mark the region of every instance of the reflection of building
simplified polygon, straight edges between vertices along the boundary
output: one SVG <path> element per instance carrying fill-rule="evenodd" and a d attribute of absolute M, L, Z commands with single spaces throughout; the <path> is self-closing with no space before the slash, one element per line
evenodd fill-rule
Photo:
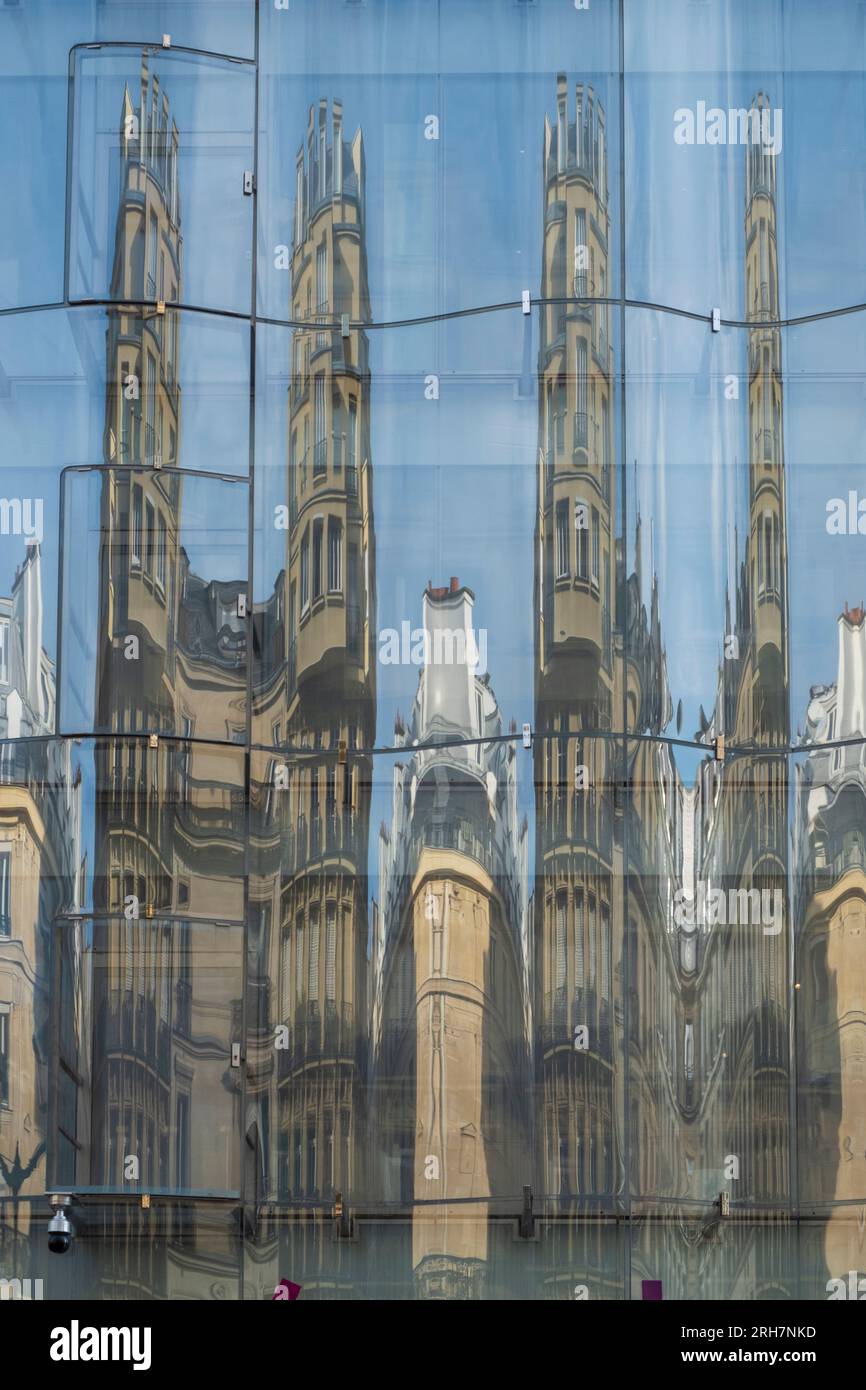
<path fill-rule="evenodd" d="M 75 883 L 80 841 L 79 783 L 71 774 L 72 748 L 48 740 L 28 746 L 6 742 L 0 748 L 0 1267 L 6 1276 L 17 1259 L 15 1243 L 29 1234 L 30 1208 L 7 1201 L 45 1190 L 45 1154 L 50 1126 L 52 1101 L 46 1085 L 45 1064 L 51 1047 L 51 1011 L 49 1001 L 52 924 L 63 903 L 63 883 Z M 0 599 L 0 688 L 2 696 L 4 739 L 37 738 L 54 732 L 55 672 L 43 645 L 41 557 L 39 545 L 32 545 L 15 576 L 11 599 Z"/>
<path fill-rule="evenodd" d="M 861 1202 L 866 1185 L 866 804 L 866 780 L 862 740 L 866 732 L 866 615 L 863 608 L 847 610 L 838 619 L 839 645 L 837 683 L 812 688 L 804 743 L 810 751 L 798 764 L 793 836 L 797 890 L 795 959 L 799 1086 L 798 1132 L 801 1201 L 829 1209 L 823 1253 L 829 1278 L 847 1278 L 849 1269 L 866 1270 L 866 1236 L 844 1203 Z M 822 746 L 851 739 L 849 746 Z"/>
<path fill-rule="evenodd" d="M 542 1189 L 559 1213 L 590 1214 L 613 1204 L 626 1163 L 631 1199 L 705 1212 L 724 1188 L 769 1210 L 788 1194 L 787 935 L 750 923 L 731 928 L 675 922 L 672 903 L 683 891 L 692 899 L 707 886 L 786 893 L 786 774 L 780 750 L 787 741 L 787 600 L 781 364 L 776 253 L 775 163 L 765 147 L 752 146 L 747 154 L 745 250 L 749 369 L 748 542 L 726 631 L 717 707 L 698 739 L 758 746 L 753 756 L 704 761 L 687 787 L 669 745 L 627 736 L 667 727 L 671 711 L 655 574 L 645 604 L 641 520 L 636 522 L 634 572 L 627 575 L 616 538 L 610 356 L 604 304 L 546 304 L 542 316 L 539 373 L 539 472 L 536 548 L 536 878 L 533 982 Z M 545 229 L 542 297 L 605 296 L 607 232 L 603 114 L 580 84 L 571 98 L 561 76 L 556 127 L 545 128 Z M 700 1240 L 679 1241 L 672 1221 L 635 1232 L 632 1272 L 649 1277 L 663 1263 L 672 1287 L 691 1288 L 712 1255 Z M 778 1252 L 771 1236 L 721 1276 L 730 1288 L 747 1268 L 754 1286 L 767 1293 Z M 604 1284 L 591 1249 L 573 1230 L 561 1273 Z M 626 745 L 625 825 L 612 796 L 618 744 L 603 735 L 617 727 Z M 612 1048 L 615 1019 L 622 1019 L 626 1068 Z M 627 874 L 625 920 L 612 885 Z M 732 1155 L 740 1166 L 736 1183 L 725 1174 Z"/>
<path fill-rule="evenodd" d="M 685 1078 L 682 1143 L 689 1176 L 689 1195 L 707 1203 L 722 1190 L 766 1214 L 784 1208 L 790 1195 L 788 999 L 787 848 L 787 760 L 781 752 L 788 744 L 787 560 L 780 330 L 770 324 L 779 317 L 775 157 L 757 143 L 746 148 L 745 279 L 748 358 L 748 535 L 745 555 L 739 565 L 733 612 L 728 605 L 716 710 L 698 736 L 709 744 L 722 735 L 734 748 L 755 748 L 702 766 L 689 809 L 693 832 L 687 873 L 696 885 L 742 895 L 764 893 L 781 904 L 775 921 L 754 914 L 722 923 L 706 920 L 687 933 L 691 969 L 683 979 L 682 1005 Z M 721 1261 L 723 1296 L 740 1298 L 739 1288 L 750 1288 L 752 1298 L 777 1295 L 785 1226 L 771 1223 L 741 1247 L 727 1246 Z M 752 105 L 763 108 L 769 100 L 761 93 Z M 700 1267 L 693 1265 L 690 1278 L 700 1278 Z"/>
<path fill-rule="evenodd" d="M 307 752 L 270 761 L 256 833 L 261 872 L 251 891 L 254 928 L 254 1071 L 264 1195 L 301 1205 L 357 1200 L 363 1184 L 364 1082 L 367 1030 L 367 853 L 376 702 L 374 647 L 375 562 L 370 453 L 370 391 L 367 335 L 362 326 L 369 319 L 362 131 L 345 138 L 341 102 L 311 106 L 306 139 L 297 152 L 290 316 L 311 326 L 293 330 L 287 414 L 287 508 L 278 533 L 286 538 L 281 570 L 273 596 L 256 615 L 258 654 L 256 714 L 268 743 Z M 300 1222 L 293 1235 L 315 1244 L 327 1239 L 324 1226 Z M 273 1048 L 276 1025 L 285 1029 L 282 1047 Z"/>
<path fill-rule="evenodd" d="M 178 463 L 180 419 L 179 359 L 178 355 L 179 313 L 159 309 L 180 300 L 182 248 L 180 194 L 178 179 L 179 134 L 157 74 L 150 74 L 147 53 L 142 55 L 140 92 L 124 91 L 119 132 L 120 183 L 110 293 L 112 299 L 130 307 L 109 310 L 107 340 L 108 364 L 104 451 L 105 463 L 144 464 L 155 468 Z M 139 308 L 143 300 L 154 306 L 152 310 Z"/>
<path fill-rule="evenodd" d="M 787 627 L 787 559 L 782 402 L 781 332 L 764 324 L 779 317 L 775 159 L 764 146 L 747 147 L 745 244 L 748 335 L 749 539 L 736 612 L 737 657 L 724 663 L 724 733 L 734 745 L 754 740 L 764 752 L 736 759 L 726 772 L 720 806 L 716 864 L 734 885 L 781 892 L 787 902 L 787 768 L 785 759 L 769 752 L 789 743 Z M 789 1194 L 789 1067 L 787 1029 L 789 929 L 785 923 L 777 934 L 747 927 L 745 942 L 727 934 L 722 993 L 736 1002 L 736 1016 L 730 1019 L 727 1038 L 728 1112 L 726 1132 L 745 1179 L 737 1193 L 762 1203 L 774 1203 Z M 761 93 L 752 104 L 763 109 L 770 101 Z M 742 835 L 745 811 L 750 834 Z"/>
<path fill-rule="evenodd" d="M 621 849 L 615 834 L 612 788 L 618 775 L 617 744 L 603 735 L 621 725 L 624 679 L 629 687 L 629 718 L 636 724 L 654 687 L 653 672 L 660 664 L 655 616 L 651 633 L 633 585 L 626 596 L 633 662 L 624 666 L 622 616 L 616 613 L 617 558 L 613 404 L 613 356 L 608 305 L 578 302 L 608 295 L 609 218 L 605 114 L 591 87 L 578 83 L 571 91 L 564 75 L 558 76 L 556 125 L 544 122 L 544 243 L 541 292 L 544 298 L 570 297 L 570 304 L 548 304 L 542 312 L 539 357 L 539 430 L 536 553 L 535 777 L 536 819 L 533 979 L 533 1015 L 536 1049 L 538 1187 L 553 1201 L 552 1212 L 567 1219 L 557 1228 L 566 1244 L 555 1256 L 564 1288 L 586 1275 L 598 1290 L 608 1255 L 572 1223 L 575 1214 L 590 1215 L 608 1209 L 621 1183 L 621 1068 L 614 1050 L 615 1020 L 622 1015 L 621 979 L 622 925 L 615 885 L 621 882 Z"/>
<path fill-rule="evenodd" d="M 539 425 L 536 590 L 537 611 L 535 721 L 536 848 L 534 1020 L 540 1032 L 542 1192 L 559 1195 L 610 1193 L 615 1184 L 613 1033 L 613 816 L 609 793 L 613 746 L 597 740 L 581 744 L 580 729 L 611 730 L 614 719 L 614 651 L 615 515 L 612 353 L 606 304 L 549 304 L 542 312 L 539 370 Z M 578 83 L 572 100 L 565 75 L 558 76 L 556 129 L 544 121 L 545 227 L 541 296 L 606 295 L 609 222 L 604 113 L 591 88 Z M 581 1025 L 589 1029 L 589 1050 L 575 1050 L 573 1030 Z"/>
<path fill-rule="evenodd" d="M 373 945 L 376 1127 L 384 1199 L 412 1208 L 414 1285 L 420 1298 L 495 1297 L 495 1277 L 488 1274 L 492 1234 L 487 1222 L 498 1196 L 508 1200 L 508 1211 L 528 1174 L 526 1090 L 527 1054 L 524 1001 L 527 862 L 526 826 L 518 823 L 516 753 L 513 742 L 475 742 L 409 751 L 416 743 L 501 737 L 501 715 L 488 675 L 479 674 L 472 624 L 474 594 L 453 578 L 449 589 L 428 588 L 424 596 L 424 628 L 429 659 L 423 667 L 408 729 L 398 724 L 395 740 L 406 747 L 407 759 L 394 767 L 393 814 L 380 836 L 381 927 Z"/>
<path fill-rule="evenodd" d="M 95 743 L 93 897 L 57 929 L 60 1018 L 52 1076 L 59 1096 L 50 1180 L 73 1191 L 90 1187 L 112 1192 L 230 1193 L 238 1185 L 239 1076 L 230 1066 L 230 1039 L 241 1037 L 243 884 L 236 837 L 243 783 L 243 759 L 205 741 L 236 742 L 245 735 L 246 626 L 237 613 L 247 562 L 234 579 L 214 581 L 193 572 L 185 524 L 220 486 L 233 501 L 241 489 L 180 474 L 179 312 L 162 304 L 182 299 L 178 132 L 166 93 L 143 55 L 140 93 L 126 89 L 121 110 L 118 208 L 106 339 L 107 383 L 102 467 L 65 478 L 67 500 L 88 496 L 88 517 L 96 516 L 98 555 L 94 656 L 77 685 L 78 636 L 94 621 L 93 610 L 65 613 L 73 634 L 63 686 L 65 729 L 75 707 L 106 736 Z M 108 1204 L 103 1235 L 114 1246 L 116 1278 L 147 1295 L 166 1291 L 166 1249 L 178 1279 L 209 1268 L 195 1259 L 191 1205 L 146 1217 L 134 1203 Z M 219 537 L 208 535 L 205 549 L 217 565 Z M 63 583 L 74 584 L 73 555 L 68 558 Z"/>

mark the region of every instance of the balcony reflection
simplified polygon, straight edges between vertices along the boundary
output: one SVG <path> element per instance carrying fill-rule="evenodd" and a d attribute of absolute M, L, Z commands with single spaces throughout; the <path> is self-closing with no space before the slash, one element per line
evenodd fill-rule
<path fill-rule="evenodd" d="M 252 794 L 254 860 L 248 944 L 248 1174 L 257 1202 L 287 1204 L 300 1218 L 292 1230 L 292 1263 L 326 1264 L 330 1234 L 324 1222 L 304 1222 L 303 1211 L 328 1211 L 339 1193 L 354 1200 L 369 1192 L 369 1161 L 366 1153 L 369 977 L 367 864 L 373 748 L 376 725 L 376 676 L 373 654 L 375 578 L 368 344 L 363 324 L 369 320 L 363 133 L 349 134 L 340 100 L 310 106 L 308 126 L 297 150 L 290 297 L 285 316 L 311 322 L 290 335 L 291 372 L 284 458 L 288 502 L 276 536 L 284 546 L 272 595 L 255 610 L 254 719 L 266 742 L 304 752 L 261 760 Z M 273 1248 L 265 1215 L 256 1229 L 262 1259 Z M 356 325 L 344 332 L 314 326 L 337 319 Z"/>
<path fill-rule="evenodd" d="M 185 134 L 170 88 L 174 59 L 148 53 L 97 81 L 110 129 L 90 163 L 80 157 L 93 110 L 79 104 L 73 203 L 78 257 L 89 195 L 100 214 L 91 260 L 72 263 L 73 287 L 107 295 L 98 453 L 63 469 L 57 664 L 42 590 L 55 582 L 49 539 L 24 532 L 0 600 L 0 1251 L 13 1272 L 30 1268 L 46 1192 L 59 1185 L 83 1196 L 106 1260 L 81 1259 L 95 1296 L 234 1296 L 240 1259 L 257 1297 L 289 1275 L 312 1297 L 615 1297 L 661 1279 L 667 1298 L 814 1298 L 863 1263 L 866 856 L 866 617 L 862 603 L 839 614 L 836 669 L 816 669 L 801 731 L 792 732 L 790 506 L 783 375 L 777 156 L 747 144 L 742 157 L 741 263 L 745 327 L 729 336 L 746 397 L 713 444 L 698 518 L 677 493 L 673 430 L 662 429 L 647 456 L 627 460 L 618 393 L 623 343 L 612 304 L 611 114 L 588 75 L 552 75 L 538 123 L 543 189 L 537 216 L 539 311 L 520 325 L 515 409 L 485 383 L 472 399 L 487 457 L 447 458 L 468 425 L 444 372 L 432 450 L 381 363 L 394 363 L 371 321 L 367 163 L 375 139 L 362 98 L 319 97 L 293 133 L 293 203 L 279 335 L 287 378 L 278 430 L 257 432 L 256 600 L 248 619 L 250 491 L 245 479 L 191 466 L 209 460 L 191 425 L 182 301 L 206 273 L 205 211 L 190 223 Z M 666 550 L 691 542 L 717 507 L 711 581 L 695 583 L 694 622 L 680 623 Z M 466 505 L 475 468 L 515 495 L 514 553 L 490 518 Z M 465 320 L 448 324 L 456 361 L 473 390 L 490 367 Z M 379 673 L 383 636 L 407 629 L 409 676 Z M 508 580 L 531 555 L 531 599 L 510 613 Z M 524 431 L 537 326 L 536 390 L 527 449 Z M 376 629 L 388 595 L 401 629 Z M 431 550 L 440 582 L 414 580 Z M 758 90 L 749 111 L 773 110 L 771 93 Z M 694 653 L 700 624 L 714 654 Z M 722 460 L 729 437 L 746 451 Z"/>

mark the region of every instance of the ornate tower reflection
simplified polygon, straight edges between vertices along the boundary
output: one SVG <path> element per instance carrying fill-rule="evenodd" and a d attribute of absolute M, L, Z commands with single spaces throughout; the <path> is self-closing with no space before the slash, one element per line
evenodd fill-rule
<path fill-rule="evenodd" d="M 744 231 L 748 401 L 747 542 L 738 570 L 734 607 L 727 612 L 716 709 L 700 736 L 709 744 L 721 736 L 738 751 L 724 761 L 704 763 L 695 791 L 690 875 L 704 886 L 721 886 L 741 903 L 773 903 L 771 919 L 752 913 L 701 924 L 693 934 L 694 986 L 689 989 L 688 1025 L 693 1029 L 693 1098 L 685 1113 L 684 1145 L 694 1172 L 693 1195 L 708 1201 L 721 1187 L 770 1216 L 784 1209 L 791 1194 L 788 1019 L 789 977 L 787 758 L 784 751 L 789 741 L 787 621 L 788 595 L 781 344 L 777 250 L 776 160 L 767 147 L 755 143 L 746 147 Z M 737 1254 L 729 1244 L 722 1256 L 724 1296 L 735 1297 L 738 1279 L 764 1297 L 777 1293 L 784 1254 L 785 1225 L 768 1225 Z M 759 92 L 751 109 L 764 109 L 770 100 Z"/>
<path fill-rule="evenodd" d="M 310 107 L 307 131 L 296 159 L 290 317 L 305 325 L 292 331 L 286 439 L 288 499 L 283 562 L 272 596 L 257 615 L 261 660 L 256 712 L 268 743 L 291 751 L 271 759 L 262 811 L 271 806 L 279 841 L 253 893 L 259 928 L 250 968 L 259 991 L 255 1072 L 260 1111 L 272 1113 L 278 1169 L 268 1177 L 268 1190 L 283 1203 L 329 1209 L 337 1194 L 352 1203 L 363 1189 L 368 988 L 367 863 L 373 748 L 376 728 L 375 629 L 375 551 L 370 444 L 369 299 L 367 272 L 364 144 L 360 128 L 350 140 L 344 132 L 342 103 L 322 101 Z M 292 1238 L 310 1245 L 292 1255 L 297 1267 L 317 1268 L 325 1257 L 311 1248 L 329 1239 L 326 1225 L 300 1220 Z M 279 982 L 278 997 L 266 998 L 268 979 Z M 266 813 L 261 823 L 262 847 L 269 843 Z M 275 1024 L 286 1045 L 273 1048 Z"/>
<path fill-rule="evenodd" d="M 75 1116 L 70 1158 L 62 1177 L 72 1187 L 102 1187 L 108 1192 L 230 1190 L 237 1162 L 230 1137 L 239 1124 L 238 1088 L 229 1069 L 231 1035 L 239 1036 L 243 892 L 232 835 L 242 790 L 243 760 L 224 756 L 205 740 L 237 741 L 245 734 L 244 681 L 246 638 L 236 601 L 246 579 L 211 580 L 193 573 L 183 519 L 192 495 L 207 512 L 206 489 L 226 485 L 180 475 L 179 311 L 164 305 L 182 298 L 182 239 L 178 177 L 179 137 L 166 91 L 144 54 L 139 91 L 124 91 L 120 124 L 120 186 L 110 293 L 119 305 L 107 312 L 107 389 L 102 467 L 84 480 L 95 503 L 99 552 L 95 692 L 91 705 L 96 728 L 110 734 L 95 744 L 93 915 L 61 926 L 62 952 L 80 952 L 79 1025 L 59 1035 L 58 1076 L 67 1089 L 73 1077 L 77 1099 L 65 1106 L 63 1124 Z M 165 1245 L 141 1237 L 149 1219 L 120 1203 L 106 1208 L 106 1236 L 116 1242 L 117 1274 L 151 1293 L 166 1288 Z M 192 1207 L 176 1206 L 168 1233 L 162 1208 L 153 1215 L 156 1231 L 188 1246 L 193 1234 Z M 220 543 L 210 536 L 208 554 Z"/>
<path fill-rule="evenodd" d="M 616 492 L 614 479 L 613 370 L 609 307 L 604 304 L 546 305 L 541 314 L 539 357 L 539 429 L 536 539 L 535 756 L 536 825 L 533 977 L 539 1096 L 538 1141 L 541 1152 L 541 1192 L 562 1200 L 597 1200 L 617 1187 L 616 1088 L 613 1048 L 616 966 L 620 956 L 614 906 L 613 742 L 580 737 L 582 730 L 610 731 L 616 723 L 614 617 L 616 570 Z M 607 296 L 610 228 L 604 110 L 591 87 L 579 82 L 571 90 L 564 74 L 558 75 L 556 124 L 544 120 L 544 242 L 541 291 L 543 298 Z M 575 1029 L 587 1029 L 588 1048 L 575 1047 Z"/>
<path fill-rule="evenodd" d="M 413 1265 L 417 1297 L 440 1298 L 496 1296 L 489 1267 L 491 1234 L 488 1222 L 498 1195 L 513 1201 L 527 1172 L 527 1062 L 525 996 L 527 827 L 517 819 L 516 751 L 512 742 L 474 743 L 415 751 L 394 767 L 392 819 L 380 832 L 381 937 L 374 943 L 375 1080 L 385 1199 L 412 1207 Z M 449 588 L 427 587 L 422 605 L 426 657 L 408 727 L 397 724 L 395 741 L 407 747 L 441 739 L 475 740 L 502 735 L 502 720 L 489 675 L 482 672 L 473 630 L 474 593 L 453 577 Z"/>

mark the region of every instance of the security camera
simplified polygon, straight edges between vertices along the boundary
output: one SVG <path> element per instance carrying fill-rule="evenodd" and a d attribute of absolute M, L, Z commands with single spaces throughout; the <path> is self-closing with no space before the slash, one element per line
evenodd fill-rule
<path fill-rule="evenodd" d="M 48 1225 L 48 1247 L 50 1252 L 56 1254 L 64 1254 L 68 1252 L 76 1233 L 73 1211 L 75 1200 L 71 1195 L 51 1195 L 50 1200 L 54 1213 Z"/>

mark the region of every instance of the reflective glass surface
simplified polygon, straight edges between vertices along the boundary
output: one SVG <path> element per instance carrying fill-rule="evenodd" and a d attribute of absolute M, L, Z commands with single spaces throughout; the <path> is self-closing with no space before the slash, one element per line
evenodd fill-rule
<path fill-rule="evenodd" d="M 0 433 L 5 494 L 33 495 L 36 481 L 54 479 L 45 505 L 58 506 L 61 469 L 71 466 L 110 464 L 214 471 L 238 476 L 249 473 L 250 329 L 248 323 L 221 316 L 168 309 L 160 316 L 136 305 L 102 309 L 83 307 L 0 316 L 0 359 L 4 384 L 0 399 Z"/>
<path fill-rule="evenodd" d="M 249 304 L 249 279 L 243 270 L 251 265 L 252 200 L 244 190 L 244 173 L 252 166 L 252 125 L 255 85 L 251 68 L 221 59 L 182 56 L 169 51 L 107 46 L 74 50 L 71 61 L 71 117 L 67 244 L 68 295 L 73 300 L 108 299 L 175 303 L 245 311 Z"/>
<path fill-rule="evenodd" d="M 819 8 L 770 0 L 757 6 L 745 0 L 708 4 L 695 0 L 673 0 L 661 7 L 636 2 L 624 4 L 627 293 L 632 298 L 707 314 L 711 305 L 720 306 L 723 317 L 744 321 L 758 311 L 780 319 L 864 303 L 866 286 L 859 248 L 865 220 L 860 139 L 866 98 L 863 10 L 845 0 L 832 0 Z M 742 256 L 743 227 L 756 244 L 754 258 Z"/>
<path fill-rule="evenodd" d="M 377 323 L 517 300 L 526 288 L 536 295 L 542 259 L 556 296 L 612 296 L 618 292 L 619 218 L 618 17 L 615 3 L 594 4 L 578 17 L 557 0 L 444 0 L 434 7 L 412 0 L 345 5 L 344 0 L 325 0 L 283 12 L 263 6 L 261 63 L 258 293 L 260 313 L 282 319 L 338 318 L 350 308 L 347 295 L 360 249 L 369 279 L 369 312 Z M 309 296 L 301 269 L 307 241 L 330 244 L 328 275 Z"/>
<path fill-rule="evenodd" d="M 816 1300 L 844 1298 L 864 1263 L 866 1188 L 866 457 L 864 6 L 645 0 L 259 0 L 6 0 L 0 16 L 0 176 L 8 195 L 0 223 L 0 1279 L 40 1280 L 44 1298 L 270 1300 L 283 1279 L 317 1300 Z M 45 1255 L 50 1210 L 64 1199 L 77 1230 L 65 1259 Z"/>
<path fill-rule="evenodd" d="M 110 43 L 162 45 L 165 35 L 176 48 L 185 47 L 252 60 L 255 52 L 255 10 L 248 0 L 120 0 L 26 0 L 25 4 L 0 6 L 0 125 L 16 137 L 2 142 L 0 168 L 4 189 L 16 191 L 6 202 L 0 233 L 0 307 L 17 307 L 61 300 L 64 286 L 65 197 L 60 191 L 66 186 L 68 98 L 70 55 L 76 44 Z M 118 130 L 123 94 L 122 85 L 109 118 L 113 130 Z"/>
<path fill-rule="evenodd" d="M 247 545 L 247 484 L 174 471 L 101 468 L 66 472 L 63 478 L 63 561 L 61 609 L 66 621 L 61 631 L 60 732 L 133 732 L 139 730 L 237 743 L 244 739 L 246 692 L 246 626 L 237 602 L 246 591 Z"/>

